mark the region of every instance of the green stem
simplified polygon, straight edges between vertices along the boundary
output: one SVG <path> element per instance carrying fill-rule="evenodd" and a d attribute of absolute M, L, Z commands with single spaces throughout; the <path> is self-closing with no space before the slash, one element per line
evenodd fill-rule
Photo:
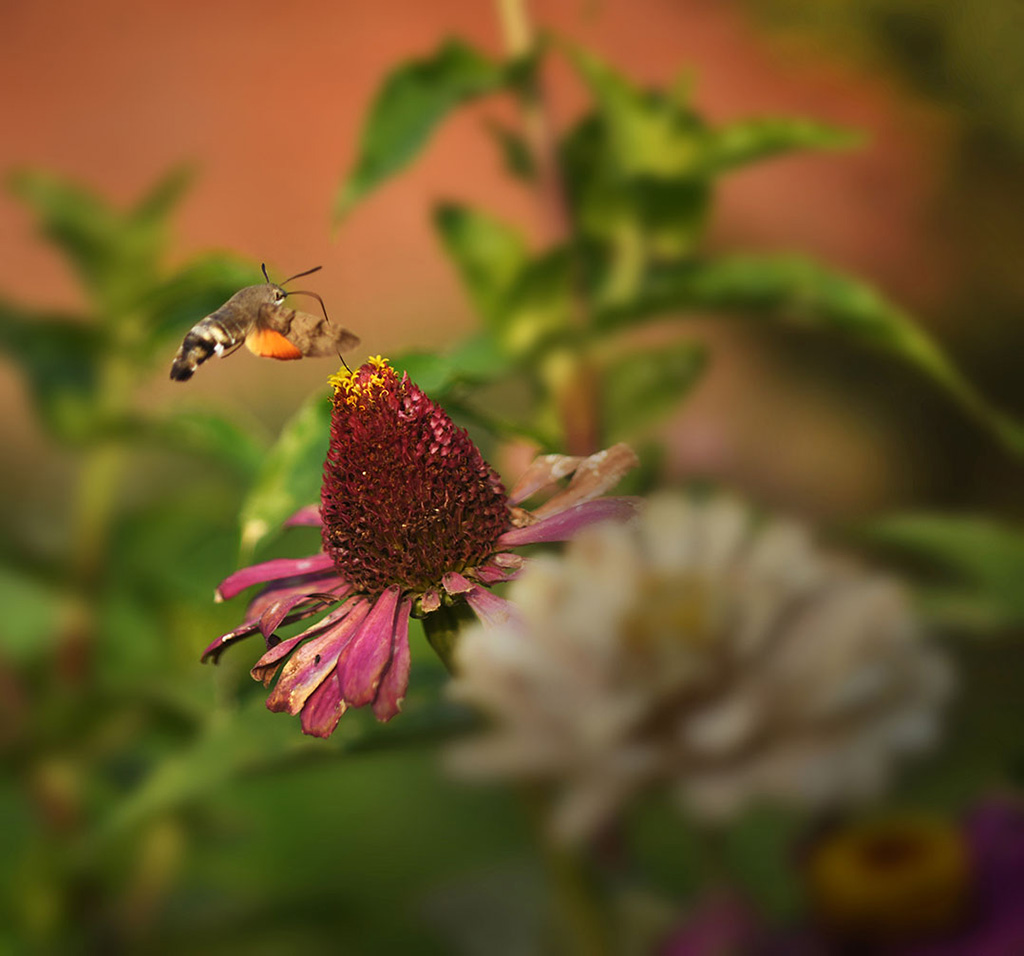
<path fill-rule="evenodd" d="M 540 852 L 551 890 L 551 896 L 555 909 L 556 951 L 578 956 L 610 956 L 613 951 L 611 928 L 606 908 L 602 906 L 594 874 L 587 867 L 585 857 L 576 849 L 556 844 L 547 832 L 546 802 L 539 791 L 533 788 L 523 788 L 524 801 L 538 840 Z"/>
<path fill-rule="evenodd" d="M 82 686 L 87 682 L 91 667 L 91 656 L 96 637 L 96 605 L 119 489 L 120 478 L 126 458 L 124 449 L 115 443 L 101 442 L 87 451 L 78 479 L 71 528 L 69 575 L 71 591 L 61 637 L 58 643 L 58 670 L 70 686 Z M 101 393 L 94 412 L 97 419 L 117 420 L 129 403 L 134 370 L 115 352 L 101 373 Z"/>
<path fill-rule="evenodd" d="M 577 228 L 567 196 L 558 156 L 557 140 L 548 100 L 541 79 L 535 79 L 527 85 L 521 100 L 525 128 L 536 160 L 540 201 L 550 225 L 553 241 L 573 249 L 578 245 Z M 597 369 L 592 358 L 584 351 L 575 351 L 560 357 L 568 360 L 551 363 L 555 371 L 544 376 L 553 398 L 565 437 L 566 450 L 571 454 L 587 455 L 597 450 L 601 441 L 599 407 L 600 383 Z M 535 48 L 536 42 L 526 0 L 497 0 L 506 47 L 512 58 L 528 56 Z M 569 320 L 575 330 L 584 331 L 591 326 L 591 311 L 583 283 L 582 270 L 577 262 L 574 269 L 574 293 L 572 297 Z"/>

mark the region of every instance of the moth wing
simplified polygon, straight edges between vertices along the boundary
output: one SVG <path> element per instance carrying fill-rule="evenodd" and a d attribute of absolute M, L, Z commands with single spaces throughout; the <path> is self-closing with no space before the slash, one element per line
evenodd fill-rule
<path fill-rule="evenodd" d="M 267 304 L 260 310 L 256 328 L 274 331 L 285 337 L 303 356 L 318 357 L 332 356 L 359 344 L 359 338 L 343 327 L 331 324 L 327 319 L 287 307 Z"/>
<path fill-rule="evenodd" d="M 286 360 L 299 359 L 303 357 L 302 351 L 280 333 L 272 329 L 256 327 L 246 336 L 245 343 L 248 349 L 258 356 Z"/>

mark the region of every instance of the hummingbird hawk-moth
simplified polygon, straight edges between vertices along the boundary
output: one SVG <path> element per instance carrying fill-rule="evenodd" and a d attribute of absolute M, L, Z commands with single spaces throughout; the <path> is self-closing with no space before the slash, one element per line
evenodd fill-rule
<path fill-rule="evenodd" d="M 266 283 L 243 288 L 230 297 L 219 309 L 197 322 L 185 336 L 171 366 L 171 380 L 185 381 L 191 378 L 197 367 L 212 356 L 224 357 L 245 344 L 255 355 L 283 360 L 328 356 L 359 345 L 359 338 L 346 329 L 330 325 L 322 299 L 317 293 L 303 290 L 285 290 L 284 286 L 293 280 L 318 271 L 320 266 L 295 275 L 279 284 L 271 282 L 264 264 L 262 268 Z M 324 313 L 323 319 L 285 306 L 288 295 L 309 295 L 319 300 Z"/>

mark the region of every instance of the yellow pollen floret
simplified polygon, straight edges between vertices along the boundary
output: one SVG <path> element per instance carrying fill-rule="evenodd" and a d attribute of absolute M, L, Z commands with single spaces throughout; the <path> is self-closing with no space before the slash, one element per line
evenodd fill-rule
<path fill-rule="evenodd" d="M 342 396 L 345 403 L 352 407 L 365 407 L 365 403 L 374 399 L 378 393 L 386 393 L 387 376 L 381 373 L 389 369 L 388 359 L 376 355 L 369 358 L 362 369 L 354 371 L 345 368 L 330 376 L 327 383 L 334 389 L 335 396 Z M 368 364 L 374 370 L 361 382 L 358 377 L 360 373 Z"/>
<path fill-rule="evenodd" d="M 328 383 L 334 390 L 336 394 L 342 391 L 348 392 L 353 384 L 352 380 L 354 376 L 353 372 L 346 368 L 328 377 Z"/>

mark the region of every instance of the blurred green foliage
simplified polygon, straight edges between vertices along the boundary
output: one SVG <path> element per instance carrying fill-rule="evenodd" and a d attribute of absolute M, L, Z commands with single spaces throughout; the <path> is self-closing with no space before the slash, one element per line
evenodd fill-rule
<path fill-rule="evenodd" d="M 593 99 L 593 106 L 557 144 L 558 184 L 546 201 L 565 204 L 566 223 L 560 242 L 532 250 L 526 238 L 488 213 L 446 201 L 435 210 L 436 230 L 485 326 L 474 337 L 474 350 L 483 347 L 492 360 L 488 374 L 447 375 L 434 395 L 470 403 L 473 391 L 514 377 L 534 396 L 522 423 L 505 423 L 509 433 L 537 434 L 529 423 L 541 423 L 543 444 L 552 449 L 564 447 L 568 437 L 557 409 L 565 372 L 551 373 L 551 358 L 567 348 L 571 359 L 595 365 L 598 378 L 619 378 L 625 337 L 642 323 L 717 313 L 796 321 L 805 327 L 837 332 L 916 367 L 957 400 L 1015 454 L 1024 456 L 1024 429 L 979 395 L 920 326 L 866 284 L 809 261 L 791 257 L 711 257 L 702 249 L 717 180 L 733 170 L 795 150 L 848 148 L 860 142 L 857 134 L 800 118 L 759 117 L 714 128 L 694 108 L 685 84 L 669 91 L 642 90 L 593 54 L 561 42 L 539 43 L 536 55 L 503 67 L 462 45 L 445 44 L 432 56 L 398 68 L 384 83 L 366 123 L 355 167 L 340 189 L 338 205 L 347 212 L 424 147 L 433 128 L 458 105 L 497 92 L 512 92 L 528 109 L 537 92 L 544 55 L 565 55 Z M 544 167 L 539 145 L 504 130 L 498 140 L 513 169 L 535 171 Z M 670 407 L 653 394 L 633 396 L 634 408 Z M 599 445 L 607 442 L 608 429 L 598 426 Z M 616 434 L 629 433 L 629 426 L 616 421 Z M 430 110 L 420 107 L 420 98 L 429 94 Z M 422 87 L 409 77 L 429 77 Z"/>

